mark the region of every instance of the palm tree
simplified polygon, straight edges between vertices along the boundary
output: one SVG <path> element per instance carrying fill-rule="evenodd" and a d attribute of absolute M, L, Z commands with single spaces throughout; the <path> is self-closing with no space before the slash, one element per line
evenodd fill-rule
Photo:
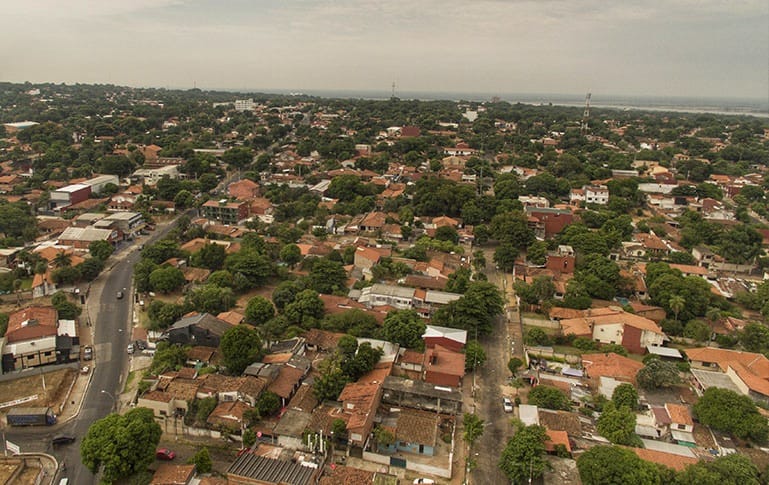
<path fill-rule="evenodd" d="M 670 299 L 668 303 L 671 311 L 673 311 L 675 316 L 675 320 L 677 323 L 679 313 L 685 308 L 686 302 L 682 296 L 678 295 L 673 295 Z"/>
<path fill-rule="evenodd" d="M 708 307 L 707 311 L 706 312 L 706 317 L 712 325 L 718 320 L 720 319 L 721 315 L 721 311 L 719 308 L 715 307 Z"/>
<path fill-rule="evenodd" d="M 20 306 L 21 302 L 21 296 L 22 280 L 16 278 L 13 282 L 13 290 L 17 295 L 17 306 Z"/>
<path fill-rule="evenodd" d="M 58 268 L 68 267 L 71 266 L 71 256 L 63 251 L 56 254 L 54 261 L 54 265 Z"/>

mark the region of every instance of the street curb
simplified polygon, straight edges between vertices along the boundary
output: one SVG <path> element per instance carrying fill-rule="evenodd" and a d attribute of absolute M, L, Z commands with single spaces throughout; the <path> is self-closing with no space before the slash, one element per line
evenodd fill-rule
<path fill-rule="evenodd" d="M 87 391 L 90 389 L 91 381 L 93 377 L 93 368 L 89 373 L 88 381 L 85 385 L 82 396 L 79 401 L 76 411 L 70 417 L 65 420 L 60 422 L 62 424 L 68 423 L 74 419 L 78 418 L 83 406 L 83 405 Z M 67 399 L 70 397 L 68 395 Z"/>

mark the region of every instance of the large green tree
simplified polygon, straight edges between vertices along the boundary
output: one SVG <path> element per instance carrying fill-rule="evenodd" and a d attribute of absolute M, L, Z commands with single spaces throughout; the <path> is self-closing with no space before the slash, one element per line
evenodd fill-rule
<path fill-rule="evenodd" d="M 635 434 L 636 416 L 634 412 L 627 406 L 616 407 L 614 403 L 610 401 L 604 405 L 601 415 L 598 419 L 596 427 L 600 435 L 606 438 L 613 443 L 622 445 L 633 446 L 641 446 L 640 438 Z"/>
<path fill-rule="evenodd" d="M 680 376 L 678 368 L 674 363 L 662 360 L 658 358 L 652 358 L 647 361 L 645 366 L 639 370 L 636 376 L 637 381 L 640 386 L 645 389 L 657 389 L 663 387 L 670 387 L 680 382 Z"/>
<path fill-rule="evenodd" d="M 572 407 L 567 395 L 557 388 L 545 385 L 538 385 L 529 392 L 529 404 L 534 405 L 548 409 L 559 410 L 568 410 Z"/>
<path fill-rule="evenodd" d="M 310 286 L 319 293 L 331 293 L 346 287 L 345 284 L 347 279 L 347 275 L 341 263 L 339 262 L 324 258 L 320 258 L 314 262 L 309 275 Z"/>
<path fill-rule="evenodd" d="M 246 367 L 252 363 L 257 361 L 261 353 L 262 347 L 262 343 L 257 332 L 254 328 L 247 325 L 237 325 L 224 333 L 221 339 L 220 348 L 225 366 L 231 375 L 240 375 Z"/>
<path fill-rule="evenodd" d="M 264 297 L 259 296 L 255 296 L 248 301 L 245 311 L 245 318 L 247 323 L 258 326 L 262 325 L 275 316 L 275 309 L 272 303 Z"/>
<path fill-rule="evenodd" d="M 152 410 L 145 408 L 134 408 L 122 415 L 112 414 L 93 423 L 81 443 L 80 452 L 82 463 L 94 474 L 101 472 L 104 481 L 110 483 L 127 478 L 144 471 L 152 464 L 155 458 L 155 450 L 162 433 L 160 425 L 155 421 Z"/>
<path fill-rule="evenodd" d="M 382 334 L 384 339 L 398 344 L 404 347 L 418 350 L 424 348 L 424 343 L 422 339 L 426 326 L 424 322 L 414 310 L 396 310 L 388 313 L 384 320 L 382 328 Z"/>
<path fill-rule="evenodd" d="M 730 390 L 710 387 L 693 407 L 693 414 L 701 423 L 716 430 L 732 433 L 741 439 L 748 439 L 759 444 L 765 444 L 769 436 L 769 426 L 765 417 L 760 414 L 754 402 L 747 396 L 740 395 Z"/>
<path fill-rule="evenodd" d="M 658 468 L 653 464 L 645 461 L 638 457 L 635 453 L 628 449 L 616 446 L 596 446 L 583 453 L 577 460 L 577 464 L 581 481 L 585 485 L 610 485 L 623 484 L 646 485 L 660 485 L 661 481 Z"/>
<path fill-rule="evenodd" d="M 524 483 L 530 478 L 538 478 L 542 476 L 547 466 L 543 456 L 545 452 L 545 442 L 547 438 L 546 430 L 543 426 L 534 425 L 518 428 L 513 437 L 509 439 L 500 457 L 499 466 L 512 483 Z"/>

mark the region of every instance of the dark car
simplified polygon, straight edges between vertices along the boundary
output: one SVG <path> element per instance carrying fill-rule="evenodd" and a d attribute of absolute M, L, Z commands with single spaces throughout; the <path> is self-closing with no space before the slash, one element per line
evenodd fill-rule
<path fill-rule="evenodd" d="M 75 442 L 76 438 L 72 436 L 63 435 L 59 435 L 54 437 L 51 441 L 53 446 L 64 445 L 69 444 Z"/>
<path fill-rule="evenodd" d="M 175 452 L 172 451 L 166 448 L 161 448 L 156 450 L 156 458 L 160 460 L 164 460 L 169 461 L 173 460 L 175 457 Z"/>

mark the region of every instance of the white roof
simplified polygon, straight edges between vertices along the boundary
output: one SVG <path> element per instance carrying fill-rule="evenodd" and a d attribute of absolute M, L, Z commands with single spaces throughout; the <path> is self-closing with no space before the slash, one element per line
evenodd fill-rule
<path fill-rule="evenodd" d="M 682 359 L 683 357 L 679 350 L 674 348 L 656 346 L 648 345 L 646 350 L 651 354 L 658 355 L 664 357 L 675 358 Z"/>
<path fill-rule="evenodd" d="M 83 228 L 77 227 L 67 227 L 61 234 L 58 239 L 61 240 L 74 240 L 87 241 L 108 240 L 113 231 L 108 229 L 101 229 L 90 227 Z"/>
<path fill-rule="evenodd" d="M 467 342 L 467 331 L 465 330 L 431 325 L 427 325 L 423 338 L 430 337 L 441 337 L 464 344 Z"/>
<path fill-rule="evenodd" d="M 9 127 L 16 128 L 25 128 L 33 126 L 34 126 L 40 123 L 32 121 L 31 121 L 21 121 L 23 122 L 18 122 L 4 123 L 4 125 Z"/>
<path fill-rule="evenodd" d="M 363 291 L 369 288 L 371 294 L 390 296 L 404 298 L 413 298 L 415 289 L 413 288 L 382 284 L 373 284 L 371 287 L 364 288 Z"/>
<path fill-rule="evenodd" d="M 82 184 L 72 184 L 67 186 L 66 186 L 56 190 L 55 192 L 63 192 L 70 193 L 78 191 L 86 188 L 90 188 L 90 185 Z"/>
<path fill-rule="evenodd" d="M 644 448 L 656 451 L 664 452 L 680 456 L 695 458 L 698 457 L 692 452 L 691 448 L 684 446 L 660 441 L 644 439 L 642 438 L 641 440 L 644 446 Z M 671 432 L 675 432 L 677 430 L 671 430 Z"/>
<path fill-rule="evenodd" d="M 431 290 L 427 290 L 425 296 L 425 302 L 430 303 L 447 304 L 453 301 L 460 299 L 463 295 L 449 292 Z"/>
<path fill-rule="evenodd" d="M 534 425 L 539 425 L 538 407 L 533 405 L 521 404 L 519 407 L 519 417 L 522 422 L 527 426 Z"/>
<path fill-rule="evenodd" d="M 77 336 L 76 324 L 74 320 L 58 320 L 57 335 L 62 336 L 67 335 L 71 337 Z"/>

